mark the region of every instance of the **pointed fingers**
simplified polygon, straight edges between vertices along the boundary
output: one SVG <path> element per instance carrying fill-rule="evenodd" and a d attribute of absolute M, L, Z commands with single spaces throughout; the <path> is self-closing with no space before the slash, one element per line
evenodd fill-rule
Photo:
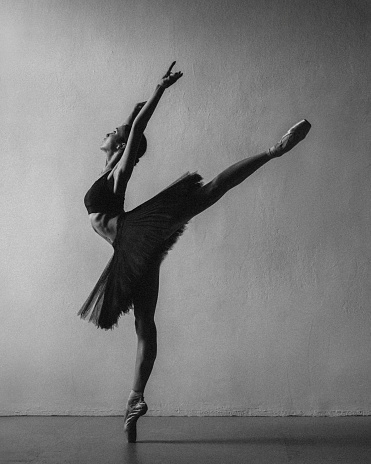
<path fill-rule="evenodd" d="M 172 69 L 176 63 L 176 61 L 173 61 L 168 70 L 166 74 L 165 75 L 165 76 L 169 76 L 171 72 Z"/>

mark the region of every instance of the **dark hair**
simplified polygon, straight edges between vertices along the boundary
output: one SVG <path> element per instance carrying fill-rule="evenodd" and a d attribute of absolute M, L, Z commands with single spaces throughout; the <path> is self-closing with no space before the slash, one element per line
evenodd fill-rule
<path fill-rule="evenodd" d="M 138 160 L 144 155 L 147 149 L 147 140 L 144 134 L 143 134 L 141 138 L 137 153 L 138 156 L 137 157 Z M 124 140 L 126 144 L 131 130 L 131 126 L 129 125 L 124 125 Z"/>
<path fill-rule="evenodd" d="M 137 154 L 139 159 L 144 155 L 147 149 L 147 140 L 144 134 L 143 133 L 138 149 Z"/>

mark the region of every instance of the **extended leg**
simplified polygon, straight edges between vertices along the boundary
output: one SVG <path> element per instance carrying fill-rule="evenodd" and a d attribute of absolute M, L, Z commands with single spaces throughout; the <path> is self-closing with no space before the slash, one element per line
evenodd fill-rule
<path fill-rule="evenodd" d="M 202 198 L 200 204 L 200 210 L 195 212 L 197 214 L 212 205 L 224 195 L 228 191 L 242 182 L 271 159 L 281 156 L 290 150 L 305 138 L 310 129 L 311 125 L 308 121 L 304 120 L 294 126 L 283 136 L 279 142 L 267 151 L 255 156 L 244 159 L 234 164 L 225 170 L 202 188 L 201 191 Z"/>
<path fill-rule="evenodd" d="M 236 186 L 242 182 L 271 159 L 268 152 L 265 152 L 242 160 L 234 164 L 223 171 L 213 179 L 210 183 L 205 185 L 206 189 L 210 189 L 217 198 L 219 198 L 232 188 Z"/>

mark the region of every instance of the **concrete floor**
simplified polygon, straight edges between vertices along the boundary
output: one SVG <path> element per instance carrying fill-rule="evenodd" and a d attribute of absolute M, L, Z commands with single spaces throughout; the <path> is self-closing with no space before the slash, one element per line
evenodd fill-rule
<path fill-rule="evenodd" d="M 138 423 L 138 443 L 126 444 L 122 433 L 123 417 L 27 417 L 0 417 L 0 464 L 16 463 L 49 464 L 59 463 L 98 464 L 165 464 L 228 463 L 265 464 L 298 463 L 302 464 L 333 463 L 371 463 L 371 417 L 312 418 L 294 417 L 287 418 L 207 417 L 143 417 Z"/>

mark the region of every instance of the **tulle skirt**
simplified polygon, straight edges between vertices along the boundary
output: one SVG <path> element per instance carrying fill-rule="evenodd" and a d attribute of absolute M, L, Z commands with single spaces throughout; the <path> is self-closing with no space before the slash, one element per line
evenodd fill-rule
<path fill-rule="evenodd" d="M 114 253 L 104 270 L 93 290 L 78 313 L 84 319 L 88 319 L 101 329 L 112 329 L 117 323 L 120 316 L 133 308 L 135 294 L 140 288 L 140 282 L 153 264 L 161 262 L 183 232 L 187 222 L 198 211 L 198 204 L 201 200 L 202 177 L 196 173 L 187 173 L 156 196 L 129 212 L 123 212 L 118 218 L 116 239 L 113 244 Z"/>

